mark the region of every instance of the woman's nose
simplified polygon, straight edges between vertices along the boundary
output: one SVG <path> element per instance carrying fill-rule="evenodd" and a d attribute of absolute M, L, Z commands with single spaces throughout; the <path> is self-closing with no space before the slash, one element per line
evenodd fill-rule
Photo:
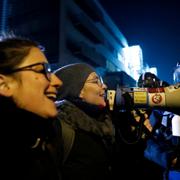
<path fill-rule="evenodd" d="M 63 83 L 61 79 L 57 77 L 54 73 L 51 74 L 52 78 L 51 76 L 51 81 L 52 85 L 57 87 L 58 89 L 61 85 L 62 86 Z"/>
<path fill-rule="evenodd" d="M 107 85 L 103 83 L 102 82 L 102 87 L 105 91 L 107 89 Z"/>

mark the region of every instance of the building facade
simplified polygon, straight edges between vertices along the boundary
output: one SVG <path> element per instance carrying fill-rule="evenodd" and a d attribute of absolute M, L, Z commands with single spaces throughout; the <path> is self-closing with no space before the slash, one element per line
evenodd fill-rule
<path fill-rule="evenodd" d="M 47 49 L 47 57 L 54 68 L 71 63 L 80 62 L 85 62 L 95 67 L 100 74 L 104 74 L 108 72 L 124 71 L 130 78 L 134 79 L 133 74 L 131 71 L 134 63 L 130 61 L 128 67 L 123 54 L 123 49 L 128 47 L 128 42 L 122 33 L 114 23 L 97 0 L 30 0 L 23 1 L 19 0 L 2 0 L 4 1 L 8 1 L 7 9 L 10 11 L 7 20 L 8 29 L 11 30 L 17 34 L 24 35 L 41 42 Z M 141 58 L 138 65 L 140 70 L 142 70 L 143 62 Z"/>

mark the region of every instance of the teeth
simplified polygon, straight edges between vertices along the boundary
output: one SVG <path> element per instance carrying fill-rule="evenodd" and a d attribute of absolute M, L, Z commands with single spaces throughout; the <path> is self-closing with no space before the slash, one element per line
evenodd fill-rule
<path fill-rule="evenodd" d="M 105 97 L 105 94 L 100 94 L 101 97 Z"/>
<path fill-rule="evenodd" d="M 48 98 L 49 99 L 55 101 L 57 100 L 56 97 L 47 96 Z"/>
<path fill-rule="evenodd" d="M 56 94 L 46 94 L 47 97 L 52 100 L 55 101 L 57 98 Z"/>

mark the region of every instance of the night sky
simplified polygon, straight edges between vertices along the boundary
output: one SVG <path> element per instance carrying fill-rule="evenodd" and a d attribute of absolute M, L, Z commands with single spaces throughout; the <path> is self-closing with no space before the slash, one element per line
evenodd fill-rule
<path fill-rule="evenodd" d="M 156 66 L 158 70 L 158 74 L 159 78 L 168 82 L 171 84 L 173 83 L 173 76 L 172 74 L 177 62 L 180 61 L 180 0 L 98 0 L 112 20 L 117 26 L 127 39 L 129 46 L 134 45 L 140 45 L 142 49 L 143 53 L 143 58 L 144 62 L 150 66 Z"/>

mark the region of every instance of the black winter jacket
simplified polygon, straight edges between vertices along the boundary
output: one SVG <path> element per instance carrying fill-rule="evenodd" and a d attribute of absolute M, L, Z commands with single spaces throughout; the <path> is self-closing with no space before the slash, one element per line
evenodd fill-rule
<path fill-rule="evenodd" d="M 9 103 L 0 104 L 1 122 L 0 130 L 1 138 L 1 146 L 0 163 L 1 161 L 0 179 L 9 180 L 9 179 L 28 180 L 61 180 L 61 176 L 60 172 L 61 166 L 61 154 L 62 156 L 61 147 L 61 127 L 59 121 L 51 119 L 47 120 L 40 117 L 29 112 L 16 108 L 15 105 L 10 105 Z"/>
<path fill-rule="evenodd" d="M 113 140 L 113 131 L 112 123 L 108 115 L 104 114 L 104 110 L 98 108 L 98 107 L 79 101 L 72 102 L 64 101 L 59 107 L 60 112 L 59 114 L 61 121 L 65 122 L 71 128 L 75 131 L 75 138 L 70 152 L 65 162 L 64 162 L 62 174 L 63 179 L 70 180 L 78 179 L 79 180 L 101 180 L 99 179 L 107 180 L 111 180 L 111 156 Z"/>

